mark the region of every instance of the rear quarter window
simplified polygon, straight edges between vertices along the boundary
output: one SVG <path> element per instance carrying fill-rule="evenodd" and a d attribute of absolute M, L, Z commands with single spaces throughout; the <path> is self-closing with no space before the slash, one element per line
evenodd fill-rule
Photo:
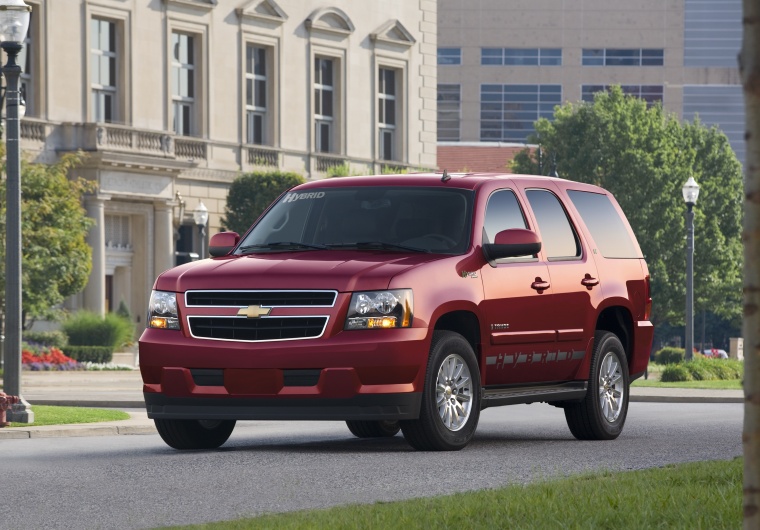
<path fill-rule="evenodd" d="M 573 190 L 568 190 L 568 195 L 577 210 L 595 242 L 598 250 L 606 258 L 640 258 L 641 256 L 635 243 L 632 239 L 626 223 L 621 217 L 608 196 L 603 194 Z"/>

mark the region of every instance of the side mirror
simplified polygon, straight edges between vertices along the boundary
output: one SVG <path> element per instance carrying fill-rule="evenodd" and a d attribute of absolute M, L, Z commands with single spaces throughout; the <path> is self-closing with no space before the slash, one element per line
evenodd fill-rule
<path fill-rule="evenodd" d="M 495 260 L 503 258 L 527 256 L 532 256 L 538 253 L 541 248 L 541 242 L 537 234 L 531 230 L 514 228 L 498 232 L 494 239 L 494 243 L 483 245 L 483 251 L 486 258 L 492 266 L 495 266 Z"/>
<path fill-rule="evenodd" d="M 213 257 L 220 257 L 229 254 L 237 245 L 240 239 L 238 232 L 221 232 L 212 236 L 209 245 L 209 254 Z"/>

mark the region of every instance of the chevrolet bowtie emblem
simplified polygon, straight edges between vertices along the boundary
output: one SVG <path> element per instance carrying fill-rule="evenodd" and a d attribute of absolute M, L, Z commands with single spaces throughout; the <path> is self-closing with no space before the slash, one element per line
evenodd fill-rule
<path fill-rule="evenodd" d="M 254 305 L 239 309 L 237 316 L 244 316 L 248 318 L 257 318 L 269 315 L 271 311 L 271 308 L 266 308 L 259 305 Z"/>

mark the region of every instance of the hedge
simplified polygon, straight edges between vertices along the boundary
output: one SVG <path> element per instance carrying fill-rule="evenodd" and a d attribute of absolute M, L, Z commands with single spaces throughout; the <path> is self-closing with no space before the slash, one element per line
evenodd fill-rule
<path fill-rule="evenodd" d="M 674 364 L 684 361 L 685 355 L 685 351 L 683 348 L 665 347 L 655 353 L 655 362 L 665 365 Z"/>
<path fill-rule="evenodd" d="M 67 345 L 63 351 L 69 357 L 79 362 L 108 363 L 112 362 L 113 356 L 114 348 L 109 346 L 89 346 Z"/>
<path fill-rule="evenodd" d="M 676 364 L 670 364 L 664 367 L 660 377 L 661 382 L 677 382 L 697 380 L 732 380 L 744 378 L 743 361 L 724 359 L 696 358 L 693 360 Z"/>

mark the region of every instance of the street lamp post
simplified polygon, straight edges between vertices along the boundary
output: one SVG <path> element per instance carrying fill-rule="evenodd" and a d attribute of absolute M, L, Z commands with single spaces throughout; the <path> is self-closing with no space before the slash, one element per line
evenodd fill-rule
<path fill-rule="evenodd" d="M 694 244 L 694 215 L 693 208 L 697 201 L 699 193 L 699 186 L 696 182 L 693 177 L 689 177 L 682 189 L 683 197 L 687 207 L 687 211 L 685 215 L 687 239 L 686 288 L 686 308 L 685 339 L 685 360 L 691 360 L 693 356 L 694 342 L 693 317 L 693 266 Z"/>
<path fill-rule="evenodd" d="M 19 94 L 18 84 L 21 68 L 16 62 L 17 55 L 21 50 L 28 30 L 31 8 L 21 0 L 0 0 L 0 46 L 6 52 L 8 60 L 1 70 L 7 81 L 6 96 L 7 105 L 6 166 L 6 219 L 5 300 L 4 317 L 5 329 L 4 352 L 4 393 L 21 397 L 21 340 L 22 318 L 21 221 Z M 34 416 L 28 404 L 22 398 L 8 413 L 8 419 L 13 422 L 34 423 Z"/>
<path fill-rule="evenodd" d="M 206 256 L 205 245 L 206 232 L 205 231 L 209 216 L 207 207 L 201 201 L 197 207 L 193 210 L 193 216 L 195 223 L 199 228 L 200 244 L 200 258 L 204 260 Z"/>

